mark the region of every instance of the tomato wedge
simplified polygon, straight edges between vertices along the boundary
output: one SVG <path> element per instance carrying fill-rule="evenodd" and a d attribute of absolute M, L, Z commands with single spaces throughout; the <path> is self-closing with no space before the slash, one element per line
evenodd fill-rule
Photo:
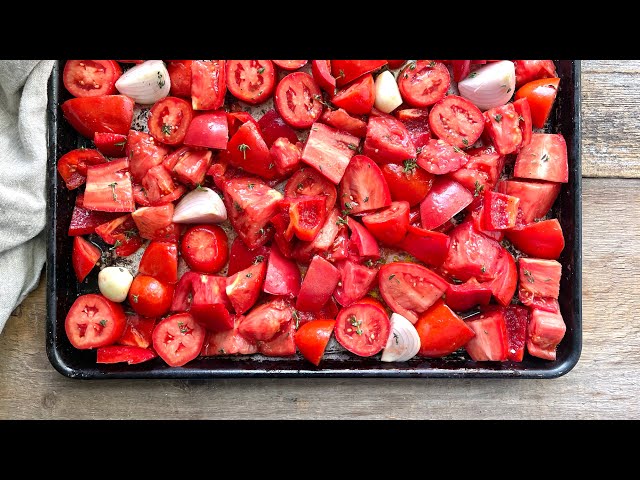
<path fill-rule="evenodd" d="M 340 279 L 340 273 L 333 265 L 318 255 L 312 259 L 306 274 L 303 280 L 296 302 L 296 309 L 304 311 L 312 311 L 320 309 L 330 298 Z"/>
<path fill-rule="evenodd" d="M 78 297 L 72 305 L 65 319 L 65 331 L 70 342 L 76 349 L 91 349 L 113 344 L 123 333 L 126 323 L 125 315 L 121 305 L 111 301 L 99 294 L 86 294 Z"/>
<path fill-rule="evenodd" d="M 438 232 L 426 230 L 408 224 L 406 236 L 397 245 L 397 247 L 409 253 L 421 261 L 430 266 L 437 267 L 441 265 L 446 258 L 450 244 L 450 239 L 446 234 Z"/>
<path fill-rule="evenodd" d="M 176 367 L 182 366 L 197 357 L 201 350 L 204 343 L 205 335 L 205 329 L 199 325 L 189 313 L 181 313 L 167 317 L 159 323 L 154 330 L 153 335 L 153 348 L 157 353 L 169 366 Z"/>
<path fill-rule="evenodd" d="M 237 314 L 242 314 L 248 311 L 257 301 L 262 289 L 267 269 L 267 262 L 259 262 L 228 277 L 225 291 L 234 309 Z"/>
<path fill-rule="evenodd" d="M 484 130 L 491 140 L 498 154 L 505 155 L 516 152 L 523 142 L 522 131 L 520 125 L 520 115 L 516 110 L 513 103 L 508 103 L 505 105 L 490 109 L 484 112 L 485 130 Z"/>
<path fill-rule="evenodd" d="M 171 86 L 170 91 L 171 95 L 181 97 L 191 97 L 192 71 L 192 60 L 174 60 L 166 62 L 166 67 L 170 77 Z"/>
<path fill-rule="evenodd" d="M 364 115 L 370 113 L 375 101 L 375 86 L 373 78 L 371 74 L 366 74 L 343 89 L 338 91 L 331 99 L 331 102 L 338 107 L 343 109 L 347 112 L 354 115 Z"/>
<path fill-rule="evenodd" d="M 101 252 L 99 248 L 92 243 L 79 236 L 74 237 L 72 256 L 72 263 L 74 271 L 79 282 L 83 281 L 95 266 L 101 256 Z"/>
<path fill-rule="evenodd" d="M 556 98 L 560 80 L 559 78 L 549 78 L 545 79 L 535 80 L 526 84 L 517 90 L 515 97 L 517 99 L 527 98 L 530 107 L 532 123 L 534 128 L 543 128 L 550 115 Z"/>
<path fill-rule="evenodd" d="M 512 361 L 521 362 L 523 359 L 526 340 L 527 329 L 529 321 L 529 310 L 525 307 L 514 305 L 508 305 L 504 311 L 507 332 L 508 348 L 507 359 Z"/>
<path fill-rule="evenodd" d="M 557 218 L 543 221 L 531 223 L 518 230 L 511 230 L 506 233 L 507 239 L 512 242 L 515 247 L 527 255 L 534 256 L 545 259 L 557 260 L 565 246 L 565 242 L 561 226 Z"/>
<path fill-rule="evenodd" d="M 238 326 L 238 330 L 241 335 L 250 341 L 266 342 L 272 340 L 285 328 L 289 325 L 293 316 L 293 309 L 289 303 L 285 300 L 276 298 L 264 304 L 257 306 L 246 316 L 241 319 Z"/>
<path fill-rule="evenodd" d="M 435 358 L 444 356 L 454 352 L 469 342 L 475 336 L 474 331 L 441 300 L 437 300 L 434 305 L 419 318 L 415 326 L 420 338 L 421 344 L 418 355 L 422 356 Z"/>
<path fill-rule="evenodd" d="M 189 124 L 183 140 L 185 145 L 204 147 L 221 150 L 226 149 L 228 144 L 229 137 L 228 122 L 227 117 L 224 112 L 217 111 L 215 112 L 207 112 L 198 114 L 193 117 Z"/>
<path fill-rule="evenodd" d="M 474 331 L 475 336 L 466 343 L 465 348 L 470 357 L 475 361 L 503 361 L 507 360 L 508 352 L 508 338 L 504 312 L 504 308 L 496 307 L 497 308 L 485 309 L 478 315 L 473 317 L 465 323 Z"/>
<path fill-rule="evenodd" d="M 295 342 L 296 346 L 305 359 L 317 366 L 319 365 L 336 323 L 335 320 L 315 320 L 305 324 L 298 329 L 295 334 Z"/>
<path fill-rule="evenodd" d="M 336 81 L 331 72 L 331 60 L 312 60 L 312 71 L 313 77 L 317 84 L 321 88 L 331 95 L 335 94 L 336 86 Z"/>
<path fill-rule="evenodd" d="M 107 159 L 97 150 L 80 148 L 73 150 L 65 154 L 58 160 L 57 169 L 60 175 L 65 182 L 67 189 L 72 190 L 78 188 L 86 182 L 87 167 L 90 165 L 96 165 L 106 163 Z"/>
<path fill-rule="evenodd" d="M 338 87 L 345 85 L 366 74 L 374 71 L 386 64 L 387 60 L 331 60 L 331 68 L 332 74 L 336 81 Z"/>
<path fill-rule="evenodd" d="M 101 347 L 97 349 L 97 357 L 96 362 L 104 364 L 125 363 L 131 365 L 145 362 L 157 357 L 156 353 L 152 350 L 148 348 L 143 348 L 135 346 L 126 346 L 115 345 L 111 346 Z"/>
<path fill-rule="evenodd" d="M 419 315 L 429 309 L 446 291 L 448 282 L 434 272 L 425 267 L 412 263 L 394 262 L 382 266 L 378 276 L 380 292 L 384 300 L 391 309 L 409 320 L 414 324 L 418 321 Z"/>
<path fill-rule="evenodd" d="M 425 107 L 433 105 L 442 99 L 445 95 L 450 85 L 450 75 L 448 69 L 443 63 L 431 60 L 420 60 L 416 62 L 412 62 L 405 66 L 398 76 L 398 84 L 401 95 L 404 101 L 408 104 L 415 107 Z"/>
<path fill-rule="evenodd" d="M 327 124 L 335 128 L 349 133 L 360 138 L 364 138 L 366 136 L 367 124 L 362 120 L 351 115 L 341 107 L 336 110 L 325 109 L 320 119 L 323 123 Z"/>
<path fill-rule="evenodd" d="M 358 356 L 367 357 L 374 355 L 382 350 L 386 344 L 390 333 L 390 322 L 386 313 L 378 307 L 368 304 L 354 304 L 341 310 L 338 314 L 336 321 L 335 330 L 336 339 L 345 348 Z"/>
<path fill-rule="evenodd" d="M 270 97 L 273 91 L 275 82 L 275 71 L 273 64 L 270 60 L 228 60 L 226 66 L 226 82 L 229 92 L 238 99 L 250 104 L 258 104 L 263 102 Z"/>
<path fill-rule="evenodd" d="M 382 166 L 382 172 L 387 182 L 390 192 L 392 200 L 397 201 L 406 201 L 412 206 L 419 204 L 425 197 L 431 189 L 434 177 L 433 175 L 418 167 L 414 159 L 404 160 L 403 164 L 389 163 Z"/>
<path fill-rule="evenodd" d="M 343 306 L 348 306 L 362 299 L 370 289 L 377 276 L 377 269 L 372 269 L 348 260 L 335 263 L 340 273 L 340 282 L 336 288 L 333 295 L 337 302 Z"/>
<path fill-rule="evenodd" d="M 467 154 L 458 147 L 450 145 L 446 142 L 442 140 L 430 139 L 423 147 L 417 158 L 418 165 L 431 174 L 440 175 L 456 171 L 465 166 L 468 162 L 469 158 Z"/>
<path fill-rule="evenodd" d="M 453 311 L 463 312 L 469 310 L 478 305 L 485 305 L 489 304 L 492 295 L 492 291 L 488 283 L 479 283 L 473 277 L 463 284 L 450 284 L 447 289 L 445 296 L 445 302 Z"/>
<path fill-rule="evenodd" d="M 140 261 L 138 269 L 139 273 L 151 276 L 165 283 L 175 284 L 178 280 L 178 249 L 176 244 L 171 242 L 153 241 L 146 248 Z"/>
<path fill-rule="evenodd" d="M 135 102 L 129 97 L 122 95 L 104 95 L 96 97 L 73 98 L 64 102 L 61 106 L 64 116 L 74 129 L 87 138 L 93 139 L 96 132 L 121 134 L 126 135 L 131 127 Z"/>
<path fill-rule="evenodd" d="M 155 327 L 156 319 L 154 318 L 143 317 L 133 313 L 126 313 L 126 327 L 121 337 L 117 340 L 117 344 L 125 346 L 135 346 L 143 348 L 148 348 L 152 342 L 152 333 Z"/>
<path fill-rule="evenodd" d="M 548 134 L 534 133 L 532 137 L 531 143 L 525 147 L 519 152 L 514 168 L 514 177 L 544 180 L 551 182 L 568 183 L 568 164 L 567 147 L 564 137 L 560 134 Z"/>
<path fill-rule="evenodd" d="M 334 184 L 338 184 L 342 178 L 349 163 L 360 143 L 360 139 L 350 134 L 343 132 L 321 123 L 315 122 L 312 127 L 308 138 L 304 148 L 301 160 L 317 170 Z"/>
<path fill-rule="evenodd" d="M 125 155 L 125 148 L 127 141 L 127 136 L 122 134 L 96 132 L 93 139 L 97 150 L 104 155 L 112 157 L 121 157 Z"/>
<path fill-rule="evenodd" d="M 395 115 L 406 127 L 413 143 L 416 148 L 422 148 L 431 138 L 431 133 L 428 121 L 429 115 L 428 109 L 424 108 L 411 108 L 409 109 L 396 110 Z"/>
<path fill-rule="evenodd" d="M 468 206 L 474 199 L 473 195 L 465 188 L 457 182 L 450 180 L 445 177 L 437 177 L 430 191 L 420 205 L 421 218 L 423 229 L 431 230 L 440 226 Z"/>
<path fill-rule="evenodd" d="M 401 163 L 408 159 L 416 158 L 416 149 L 406 128 L 402 123 L 393 117 L 389 116 L 370 116 L 367 127 L 367 132 L 362 153 L 378 163 Z"/>
<path fill-rule="evenodd" d="M 94 97 L 116 93 L 115 83 L 122 74 L 122 68 L 113 60 L 68 60 L 65 64 L 63 72 L 63 82 L 66 89 L 75 97 Z"/>
<path fill-rule="evenodd" d="M 258 124 L 260 130 L 263 138 L 269 149 L 278 138 L 285 138 L 293 144 L 298 143 L 298 138 L 296 133 L 283 119 L 275 109 L 270 109 L 259 119 Z"/>
<path fill-rule="evenodd" d="M 273 63 L 279 67 L 285 70 L 296 70 L 302 67 L 307 64 L 308 60 L 273 60 Z"/>
<path fill-rule="evenodd" d="M 224 103 L 225 95 L 227 90 L 226 79 L 226 65 L 225 60 L 197 60 L 192 62 L 191 91 L 192 106 L 194 110 L 218 110 Z"/>
<path fill-rule="evenodd" d="M 321 102 L 321 93 L 320 89 L 311 76 L 302 72 L 295 72 L 286 76 L 278 83 L 275 94 L 275 104 L 278 111 L 286 123 L 292 127 L 297 129 L 308 128 L 319 118 L 322 112 L 323 106 Z"/>
<path fill-rule="evenodd" d="M 264 284 L 263 285 L 263 292 L 275 295 L 282 295 L 296 297 L 300 291 L 301 279 L 300 270 L 295 262 L 287 258 L 282 254 L 277 246 L 273 245 L 270 251 Z"/>
<path fill-rule="evenodd" d="M 366 215 L 362 219 L 363 223 L 373 236 L 382 243 L 388 245 L 393 245 L 398 243 L 405 237 L 409 223 L 409 211 L 410 207 L 408 202 L 400 201 L 398 202 L 393 202 L 387 207 L 377 212 Z"/>
<path fill-rule="evenodd" d="M 344 174 L 340 183 L 340 198 L 342 209 L 351 214 L 360 213 L 385 207 L 391 205 L 391 197 L 387 183 L 383 174 L 379 166 L 369 158 L 363 155 L 355 155 L 351 160 Z"/>

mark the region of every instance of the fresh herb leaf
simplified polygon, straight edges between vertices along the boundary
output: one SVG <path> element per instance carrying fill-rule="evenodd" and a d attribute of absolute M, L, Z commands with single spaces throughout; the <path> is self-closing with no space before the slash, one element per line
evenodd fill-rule
<path fill-rule="evenodd" d="M 101 319 L 99 323 L 102 327 L 106 327 L 107 323 L 107 320 L 105 319 Z"/>
<path fill-rule="evenodd" d="M 404 170 L 403 168 L 404 173 L 409 173 L 413 171 L 417 168 L 417 163 L 416 159 L 406 159 L 408 160 L 404 160 L 403 164 L 404 166 Z"/>
<path fill-rule="evenodd" d="M 479 74 L 476 72 L 471 72 L 468 76 L 467 78 L 474 78 Z"/>
<path fill-rule="evenodd" d="M 249 183 L 248 186 L 249 189 L 252 190 L 254 189 L 255 185 L 255 183 Z"/>
<path fill-rule="evenodd" d="M 481 272 L 483 273 L 487 272 L 485 271 L 487 270 L 485 265 L 482 265 L 481 268 Z"/>
<path fill-rule="evenodd" d="M 134 303 L 138 303 L 139 295 L 132 295 L 133 301 Z"/>
<path fill-rule="evenodd" d="M 455 146 L 453 146 L 454 151 L 458 153 L 463 153 L 463 152 L 459 147 Z"/>
<path fill-rule="evenodd" d="M 114 244 L 113 246 L 108 249 L 110 250 L 114 250 L 121 246 L 122 244 L 122 243 L 118 238 Z"/>
<path fill-rule="evenodd" d="M 396 275 L 395 274 L 391 274 L 388 278 L 389 282 L 390 281 L 394 278 L 395 278 Z"/>
<path fill-rule="evenodd" d="M 356 333 L 361 336 L 363 332 L 361 328 L 362 322 L 362 320 L 357 320 L 356 316 L 354 315 L 350 315 L 347 320 L 348 320 L 350 324 L 354 327 L 356 327 Z"/>
<path fill-rule="evenodd" d="M 274 163 L 270 163 L 268 167 L 269 170 L 273 169 L 275 165 Z"/>
<path fill-rule="evenodd" d="M 300 315 L 298 311 L 294 309 L 292 315 L 292 316 L 295 321 L 295 325 L 296 331 L 299 327 L 300 317 Z"/>
<path fill-rule="evenodd" d="M 369 200 L 369 196 L 366 196 L 363 200 L 364 203 L 367 203 Z"/>
<path fill-rule="evenodd" d="M 119 184 L 116 182 L 114 182 L 107 185 L 112 189 L 112 195 L 113 201 L 117 201 L 116 186 Z"/>
<path fill-rule="evenodd" d="M 494 118 L 497 123 L 500 123 L 502 119 L 502 115 L 501 114 L 498 114 L 494 115 Z"/>
<path fill-rule="evenodd" d="M 432 61 L 429 62 L 429 67 L 434 68 L 436 66 L 437 62 L 432 60 Z"/>
<path fill-rule="evenodd" d="M 346 145 L 348 146 L 347 147 L 352 150 L 357 151 L 358 147 L 355 145 L 350 143 Z"/>
<path fill-rule="evenodd" d="M 233 205 L 236 210 L 236 211 L 241 212 L 243 211 L 242 207 L 240 205 L 236 200 L 235 202 L 234 200 Z"/>
<path fill-rule="evenodd" d="M 257 264 L 262 262 L 264 261 L 264 257 L 263 255 L 259 255 L 257 256 L 256 256 L 253 262 L 253 264 Z"/>
<path fill-rule="evenodd" d="M 476 180 L 474 184 L 475 189 L 474 193 L 474 197 L 476 197 L 480 195 L 484 190 L 485 186 L 481 184 L 480 184 L 478 180 Z"/>
<path fill-rule="evenodd" d="M 394 331 L 393 335 L 396 345 L 399 345 L 399 337 Z"/>
<path fill-rule="evenodd" d="M 260 74 L 264 73 L 265 69 L 265 67 L 261 67 L 257 69 L 257 73 Z"/>
<path fill-rule="evenodd" d="M 462 143 L 466 146 L 470 145 L 469 144 L 469 142 L 467 138 L 463 138 L 462 141 Z"/>
<path fill-rule="evenodd" d="M 345 219 L 341 217 L 338 217 L 337 222 L 336 220 L 336 225 L 340 226 L 341 225 L 348 225 L 348 221 Z"/>
<path fill-rule="evenodd" d="M 161 128 L 162 133 L 167 136 L 171 135 L 172 131 L 172 126 L 168 124 L 163 124 Z"/>
<path fill-rule="evenodd" d="M 248 145 L 243 143 L 243 144 L 238 145 L 237 149 L 243 153 L 243 159 L 246 160 L 246 150 L 250 150 L 251 149 Z"/>
<path fill-rule="evenodd" d="M 124 141 L 118 142 L 113 144 L 114 146 L 119 147 L 124 147 L 126 145 L 127 141 L 125 139 Z"/>
<path fill-rule="evenodd" d="M 245 276 L 246 278 L 250 278 L 254 275 L 250 272 L 246 274 Z"/>
<path fill-rule="evenodd" d="M 523 272 L 529 283 L 535 283 L 535 281 L 534 277 L 531 272 L 525 269 L 524 268 Z"/>
<path fill-rule="evenodd" d="M 185 326 L 184 322 L 178 322 L 178 326 L 181 333 L 185 334 L 188 333 L 188 327 Z"/>
<path fill-rule="evenodd" d="M 541 156 L 541 161 L 543 162 L 547 162 L 549 159 L 549 157 L 547 153 L 544 153 L 542 157 Z"/>

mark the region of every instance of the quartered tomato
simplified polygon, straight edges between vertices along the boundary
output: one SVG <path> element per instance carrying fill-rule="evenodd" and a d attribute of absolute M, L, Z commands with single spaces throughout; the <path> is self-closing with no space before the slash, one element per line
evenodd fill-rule
<path fill-rule="evenodd" d="M 191 97 L 191 91 L 192 75 L 191 68 L 192 60 L 173 60 L 167 62 L 166 66 L 169 73 L 171 85 L 170 91 L 171 95 L 182 97 Z"/>
<path fill-rule="evenodd" d="M 75 97 L 93 97 L 112 94 L 116 92 L 115 83 L 122 74 L 122 69 L 115 60 L 68 60 L 65 64 L 63 72 L 63 82 L 66 89 Z"/>
<path fill-rule="evenodd" d="M 382 172 L 379 166 L 369 158 L 363 155 L 355 155 L 351 160 L 344 174 L 340 183 L 340 198 L 342 209 L 349 214 L 354 214 L 374 210 L 391 205 L 391 197 L 388 185 Z"/>
<path fill-rule="evenodd" d="M 133 118 L 133 110 L 135 102 L 129 97 L 122 95 L 101 95 L 103 96 L 74 98 L 66 101 L 61 105 L 64 116 L 71 125 L 82 135 L 93 140 L 95 132 L 123 134 L 127 134 L 131 126 Z"/>
<path fill-rule="evenodd" d="M 332 74 L 336 81 L 338 87 L 345 85 L 366 74 L 374 71 L 386 64 L 387 60 L 331 60 L 331 68 Z"/>
<path fill-rule="evenodd" d="M 72 264 L 77 278 L 79 282 L 82 282 L 87 276 L 96 264 L 100 258 L 101 252 L 99 248 L 90 242 L 79 236 L 75 236 L 74 239 L 72 254 Z"/>
<path fill-rule="evenodd" d="M 475 335 L 474 331 L 441 300 L 438 300 L 432 307 L 422 314 L 415 324 L 416 329 L 420 337 L 421 345 L 418 355 L 428 357 L 441 357 L 454 352 L 469 342 Z"/>
<path fill-rule="evenodd" d="M 318 367 L 321 360 L 334 328 L 336 320 L 317 320 L 309 322 L 299 328 L 295 334 L 295 342 L 296 346 L 305 359 L 306 359 Z"/>
<path fill-rule="evenodd" d="M 376 239 L 386 245 L 393 245 L 398 243 L 405 237 L 409 223 L 409 213 L 410 207 L 408 202 L 400 201 L 395 201 L 385 208 L 374 213 L 367 215 L 362 218 L 364 224 Z"/>
<path fill-rule="evenodd" d="M 331 99 L 331 102 L 338 107 L 343 109 L 349 113 L 355 115 L 364 115 L 370 113 L 375 101 L 375 85 L 372 75 L 367 74 L 350 84 L 343 89 L 338 91 Z"/>
<path fill-rule="evenodd" d="M 313 77 L 318 86 L 330 94 L 333 95 L 336 89 L 336 81 L 331 72 L 331 60 L 312 60 L 312 71 Z"/>
<path fill-rule="evenodd" d="M 560 81 L 559 77 L 546 79 L 535 80 L 524 85 L 516 92 L 516 99 L 527 98 L 530 107 L 532 123 L 534 128 L 543 128 L 550 115 L 557 93 Z"/>
<path fill-rule="evenodd" d="M 430 190 L 433 182 L 434 176 L 418 166 L 415 160 L 409 159 L 400 164 L 394 163 L 388 163 L 382 166 L 381 170 L 387 182 L 391 195 L 392 200 L 397 201 L 407 201 L 411 206 L 415 206 L 423 200 Z"/>
<path fill-rule="evenodd" d="M 223 105 L 227 89 L 226 78 L 226 64 L 225 60 L 197 60 L 192 62 L 191 91 L 192 106 L 194 110 L 217 110 Z"/>

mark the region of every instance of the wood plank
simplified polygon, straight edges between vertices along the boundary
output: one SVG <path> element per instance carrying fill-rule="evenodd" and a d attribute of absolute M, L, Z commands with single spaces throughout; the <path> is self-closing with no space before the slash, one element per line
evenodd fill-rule
<path fill-rule="evenodd" d="M 48 362 L 45 352 L 45 280 L 9 321 L 0 339 L 0 419 L 129 419 L 338 418 L 470 419 L 515 418 L 537 419 L 546 418 L 639 418 L 640 411 L 640 325 L 635 319 L 640 307 L 640 298 L 637 294 L 637 273 L 640 269 L 640 236 L 640 195 L 629 196 L 629 191 L 640 191 L 640 180 L 606 179 L 584 179 L 583 259 L 584 346 L 581 360 L 572 372 L 556 380 L 391 380 L 325 379 L 321 380 L 241 379 L 197 381 L 84 381 L 67 379 L 56 372 Z"/>
<path fill-rule="evenodd" d="M 582 168 L 583 176 L 604 177 L 640 178 L 640 115 L 640 98 L 637 94 L 640 89 L 640 61 L 634 60 L 617 61 L 607 60 L 584 60 L 582 64 L 582 145 L 583 149 Z"/>

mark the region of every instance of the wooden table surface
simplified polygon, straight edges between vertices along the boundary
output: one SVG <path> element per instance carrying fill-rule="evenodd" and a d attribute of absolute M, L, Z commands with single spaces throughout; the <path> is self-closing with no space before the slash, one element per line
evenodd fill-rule
<path fill-rule="evenodd" d="M 568 375 L 552 380 L 472 379 L 461 380 L 413 379 L 233 379 L 202 381 L 82 381 L 65 378 L 52 368 L 45 354 L 46 282 L 43 275 L 39 286 L 15 312 L 0 336 L 0 419 L 357 419 L 605 419 L 640 418 L 640 323 L 636 314 L 640 309 L 640 290 L 637 278 L 640 271 L 640 77 L 640 61 L 582 61 L 583 111 L 583 349 L 580 361 Z"/>

